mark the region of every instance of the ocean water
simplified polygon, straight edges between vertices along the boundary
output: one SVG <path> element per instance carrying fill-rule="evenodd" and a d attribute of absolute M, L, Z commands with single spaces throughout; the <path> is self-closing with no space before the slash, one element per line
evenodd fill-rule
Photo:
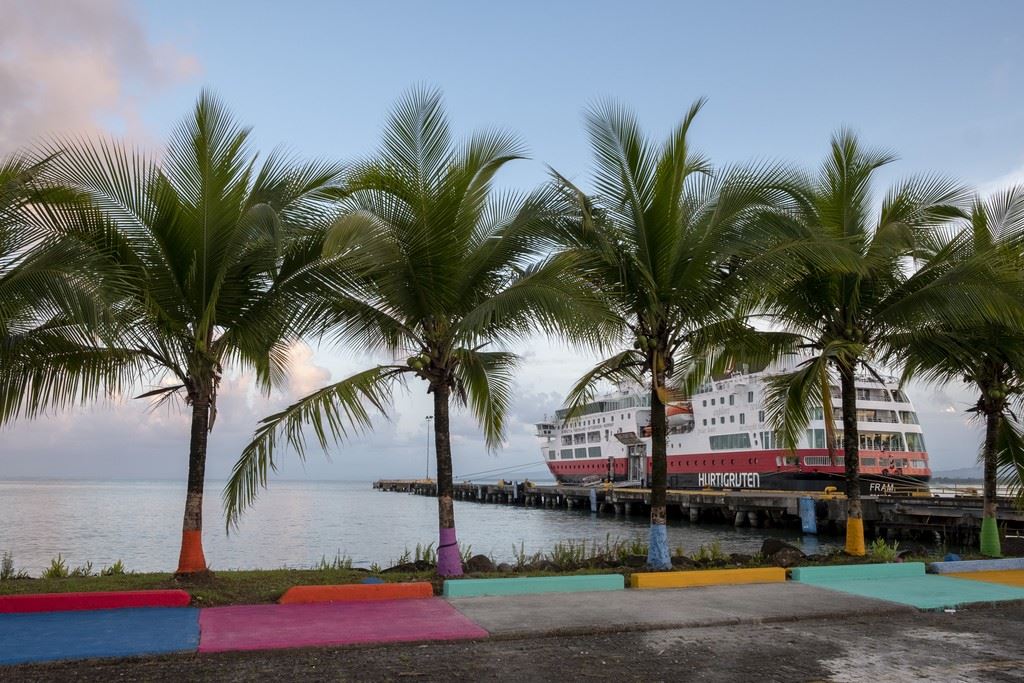
<path fill-rule="evenodd" d="M 274 481 L 245 515 L 239 529 L 226 534 L 220 504 L 221 481 L 207 483 L 204 515 L 206 558 L 212 569 L 307 567 L 339 553 L 352 558 L 354 566 L 389 565 L 418 544 L 436 543 L 436 500 L 428 497 L 372 490 L 371 482 L 300 482 Z M 15 566 L 37 576 L 59 553 L 72 567 L 91 561 L 95 570 L 121 559 L 129 571 L 171 571 L 176 567 L 184 500 L 184 482 L 150 481 L 130 482 L 21 480 L 0 482 L 0 552 L 12 552 Z M 455 506 L 460 545 L 503 561 L 511 561 L 521 544 L 526 553 L 550 550 L 558 541 L 585 539 L 602 543 L 609 537 L 626 539 L 645 534 L 647 523 L 641 515 L 625 518 L 579 511 L 551 510 L 457 501 Z M 669 527 L 669 543 L 690 553 L 717 540 L 725 552 L 755 553 L 768 535 L 803 544 L 805 552 L 816 552 L 841 545 L 841 538 L 801 537 L 798 530 L 735 529 L 729 525 L 698 525 L 672 520 Z"/>

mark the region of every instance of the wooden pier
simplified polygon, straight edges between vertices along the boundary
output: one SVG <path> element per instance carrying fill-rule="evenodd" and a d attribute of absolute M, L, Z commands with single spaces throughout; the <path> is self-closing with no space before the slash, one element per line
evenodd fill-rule
<path fill-rule="evenodd" d="M 679 516 L 692 522 L 729 522 L 738 526 L 769 527 L 806 525 L 807 519 L 801 519 L 801 498 L 806 516 L 813 505 L 815 527 L 825 533 L 837 533 L 844 528 L 846 517 L 846 496 L 838 492 L 746 490 L 668 490 L 667 497 L 670 516 Z M 939 539 L 951 543 L 972 544 L 980 531 L 983 504 L 980 496 L 937 497 L 919 494 L 904 496 L 875 496 L 862 498 L 865 523 L 873 534 L 885 537 Z M 528 481 L 485 483 L 455 482 L 454 499 L 484 503 L 572 510 L 587 510 L 593 513 L 622 515 L 647 514 L 650 503 L 650 490 L 642 488 L 618 488 L 605 485 L 590 486 L 538 485 Z M 372 485 L 376 490 L 437 496 L 437 486 L 434 480 L 378 480 Z M 1000 525 L 1011 533 L 1024 534 L 1024 510 L 1015 507 L 1011 499 L 1000 500 L 998 515 Z"/>

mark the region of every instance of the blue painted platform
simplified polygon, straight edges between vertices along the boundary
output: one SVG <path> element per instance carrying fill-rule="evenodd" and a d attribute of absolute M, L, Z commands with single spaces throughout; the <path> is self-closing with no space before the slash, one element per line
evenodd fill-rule
<path fill-rule="evenodd" d="M 937 574 L 946 574 L 991 571 L 1024 570 L 1024 558 L 1003 558 L 998 559 L 935 562 L 928 564 L 928 571 Z"/>
<path fill-rule="evenodd" d="M 0 665 L 60 660 L 143 655 L 197 650 L 199 642 L 199 610 L 192 608 L 131 608 L 106 610 L 17 614 L 0 614 Z"/>
<path fill-rule="evenodd" d="M 792 569 L 791 576 L 793 580 L 841 592 L 908 605 L 922 609 L 935 609 L 956 607 L 963 604 L 1024 600 L 1024 589 L 993 583 L 987 583 L 943 576 L 925 574 L 924 563 L 894 563 L 889 564 L 851 565 L 828 567 L 809 567 Z"/>

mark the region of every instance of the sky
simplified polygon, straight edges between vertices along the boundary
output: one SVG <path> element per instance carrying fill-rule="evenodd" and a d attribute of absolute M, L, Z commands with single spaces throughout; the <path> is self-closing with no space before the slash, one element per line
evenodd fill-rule
<path fill-rule="evenodd" d="M 374 152 L 387 111 L 405 90 L 420 83 L 442 89 L 455 130 L 464 135 L 490 126 L 513 130 L 525 140 L 532 158 L 509 165 L 498 177 L 499 186 L 526 190 L 545 180 L 549 166 L 587 188 L 590 157 L 581 117 L 588 104 L 610 96 L 634 109 L 647 132 L 662 138 L 699 96 L 709 98 L 691 133 L 698 146 L 718 165 L 772 159 L 812 168 L 826 152 L 830 132 L 852 126 L 868 144 L 894 150 L 901 159 L 880 173 L 878 191 L 902 176 L 928 172 L 950 175 L 985 191 L 1024 179 L 1024 90 L 1022 84 L 1024 5 L 1014 2 L 549 2 L 178 2 L 98 0 L 0 0 L 0 155 L 52 134 L 119 135 L 155 150 L 205 86 L 214 89 L 254 131 L 253 140 L 262 151 L 281 145 L 300 156 L 351 160 Z M 183 479 L 187 470 L 188 417 L 179 405 L 157 409 L 125 396 L 109 402 L 13 425 L 0 431 L 0 477 Z M 489 454 L 470 415 L 457 413 L 452 420 L 455 474 L 463 475 L 540 462 L 532 424 L 553 413 L 570 386 L 596 359 L 545 339 L 529 339 L 517 347 L 523 358 L 505 448 Z M 420 476 L 428 465 L 427 417 L 432 408 L 424 386 L 414 381 L 370 432 L 302 463 L 283 457 L 278 478 L 353 479 Z M 290 384 L 266 398 L 254 390 L 251 378 L 229 371 L 221 390 L 219 416 L 210 440 L 208 478 L 224 478 L 259 418 L 322 385 L 380 361 L 342 349 L 303 346 L 293 348 Z M 963 387 L 911 387 L 908 392 L 917 405 L 936 471 L 971 465 L 981 434 L 963 413 L 972 399 Z"/>

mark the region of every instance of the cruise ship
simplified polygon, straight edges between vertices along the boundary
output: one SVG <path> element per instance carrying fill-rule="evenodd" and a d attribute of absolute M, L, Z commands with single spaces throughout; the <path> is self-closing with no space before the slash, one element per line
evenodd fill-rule
<path fill-rule="evenodd" d="M 811 422 L 794 451 L 783 448 L 780 437 L 768 426 L 764 404 L 765 380 L 773 374 L 791 371 L 799 361 L 781 362 L 758 371 L 738 370 L 703 386 L 687 400 L 668 404 L 668 485 L 675 489 L 748 489 L 821 491 L 831 486 L 844 490 L 841 406 L 838 386 L 831 386 L 835 444 L 832 456 L 827 446 L 823 407 L 811 407 Z M 649 388 L 624 385 L 584 406 L 574 417 L 567 419 L 567 410 L 557 411 L 555 419 L 536 424 L 543 459 L 558 482 L 569 483 L 628 482 L 645 487 L 651 474 L 650 401 Z M 856 377 L 860 467 L 863 493 L 876 495 L 925 488 L 931 474 L 923 434 L 914 407 L 893 378 Z"/>

